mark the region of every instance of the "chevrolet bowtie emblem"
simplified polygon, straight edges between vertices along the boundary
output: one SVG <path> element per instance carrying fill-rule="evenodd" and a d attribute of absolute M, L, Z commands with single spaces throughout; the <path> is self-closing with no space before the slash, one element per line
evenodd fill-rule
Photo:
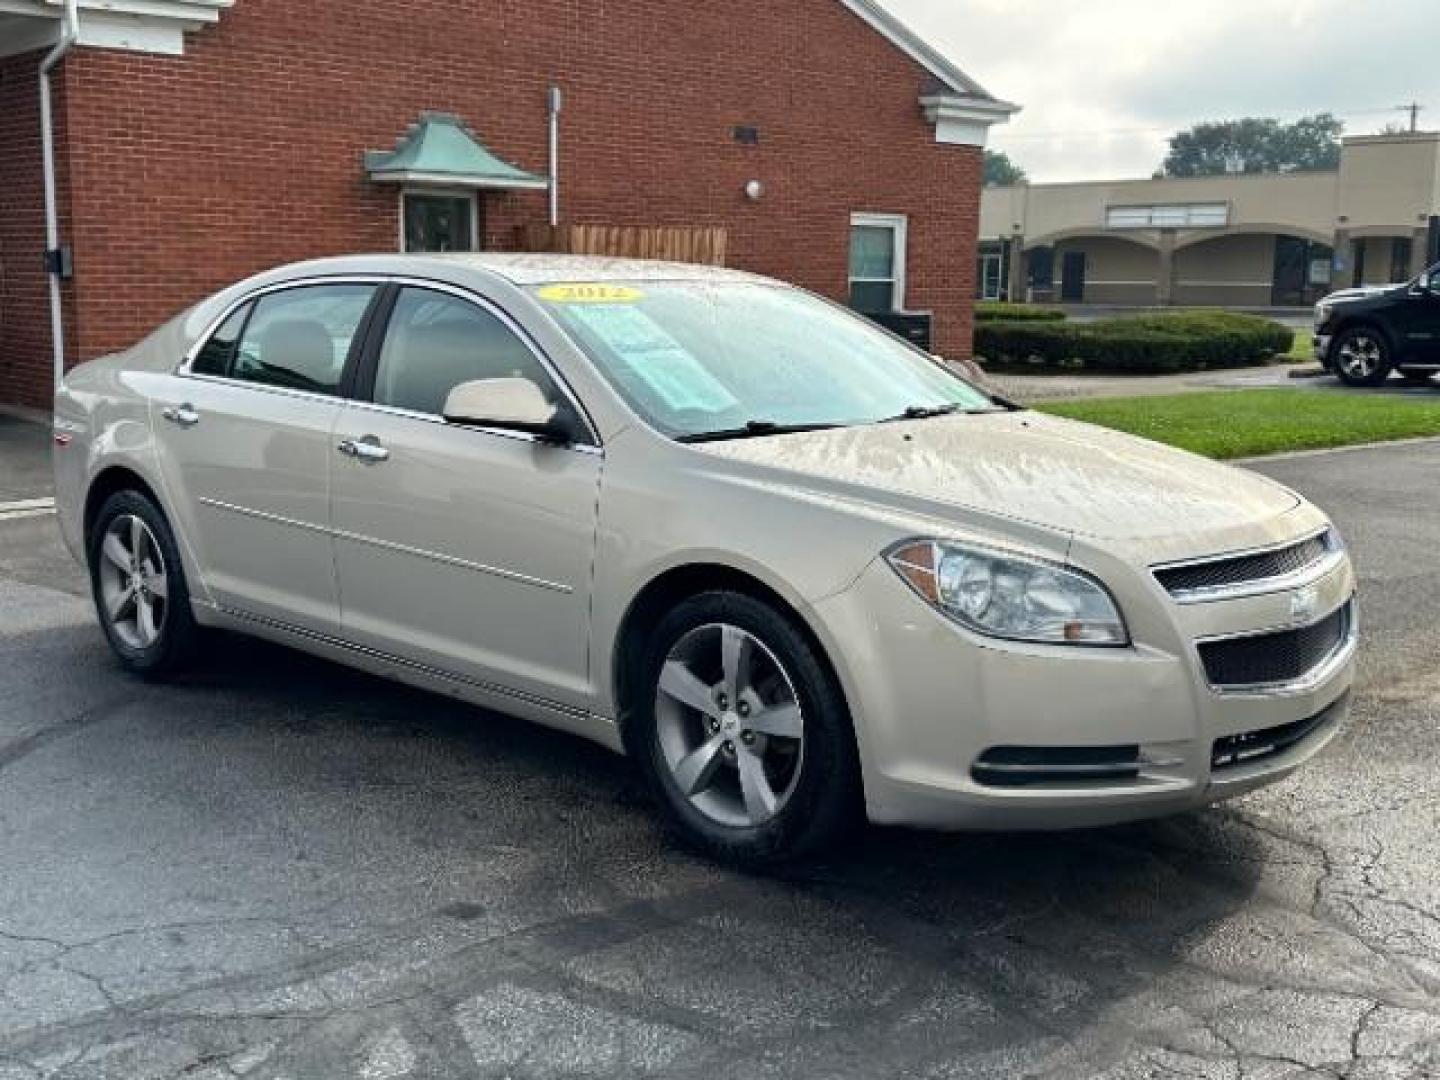
<path fill-rule="evenodd" d="M 1307 623 L 1313 620 L 1319 605 L 1319 592 L 1316 587 L 1312 586 L 1297 591 L 1291 595 L 1291 612 L 1292 620 L 1297 623 Z"/>

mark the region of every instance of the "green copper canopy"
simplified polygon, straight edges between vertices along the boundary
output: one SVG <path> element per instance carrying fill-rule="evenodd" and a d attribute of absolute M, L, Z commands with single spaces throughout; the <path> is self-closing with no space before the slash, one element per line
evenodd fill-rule
<path fill-rule="evenodd" d="M 542 190 L 548 187 L 547 178 L 524 171 L 501 160 L 480 143 L 456 115 L 427 111 L 407 132 L 394 151 L 370 151 L 365 154 L 365 168 L 373 182 L 424 183 L 495 189 Z"/>

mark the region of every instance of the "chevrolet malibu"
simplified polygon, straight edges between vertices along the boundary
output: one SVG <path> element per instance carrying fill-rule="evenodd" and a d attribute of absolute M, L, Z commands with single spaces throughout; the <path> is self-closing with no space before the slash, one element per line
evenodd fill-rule
<path fill-rule="evenodd" d="M 89 572 L 100 623 L 120 663 L 140 676 L 163 677 L 197 655 L 217 627 L 257 635 L 584 736 L 632 757 L 679 834 L 716 856 L 755 863 L 789 858 L 838 840 L 858 819 L 953 829 L 1074 828 L 1176 813 L 1238 795 L 1290 774 L 1334 737 L 1346 713 L 1357 635 L 1354 573 L 1339 536 L 1319 509 L 1268 479 L 1120 434 L 1027 411 L 990 394 L 865 320 L 801 290 L 750 275 L 707 268 L 549 256 L 375 256 L 313 262 L 265 273 L 194 306 L 127 351 L 78 366 L 57 394 L 55 422 L 57 496 L 64 539 Z"/>

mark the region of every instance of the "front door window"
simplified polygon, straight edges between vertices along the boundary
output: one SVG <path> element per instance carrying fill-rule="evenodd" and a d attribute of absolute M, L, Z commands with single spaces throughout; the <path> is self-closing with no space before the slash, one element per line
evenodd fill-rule
<path fill-rule="evenodd" d="M 465 252 L 478 250 L 479 235 L 476 198 L 469 194 L 457 195 L 407 192 L 403 195 L 404 249 L 406 253 Z"/>

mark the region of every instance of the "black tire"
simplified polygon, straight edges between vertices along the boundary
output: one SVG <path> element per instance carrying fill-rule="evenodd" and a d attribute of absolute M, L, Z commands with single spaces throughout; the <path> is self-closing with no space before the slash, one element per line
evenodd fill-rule
<path fill-rule="evenodd" d="M 1346 329 L 1338 335 L 1332 345 L 1333 369 L 1344 384 L 1356 387 L 1376 387 L 1384 384 L 1391 372 L 1393 363 L 1390 345 L 1382 333 L 1372 327 L 1363 325 Z"/>
<path fill-rule="evenodd" d="M 1427 387 L 1435 385 L 1434 378 L 1437 372 L 1428 370 L 1402 370 L 1400 373 L 1405 382 L 1412 386 L 1423 386 Z"/>
<path fill-rule="evenodd" d="M 624 733 L 628 753 L 639 765 L 667 821 L 684 842 L 723 862 L 760 867 L 790 860 L 829 847 L 863 821 L 863 801 L 858 756 L 849 711 L 838 681 L 815 645 L 793 617 L 754 597 L 728 590 L 702 593 L 681 603 L 660 620 L 644 645 Z M 792 688 L 803 719 L 803 741 L 787 797 L 774 816 L 760 825 L 721 824 L 699 809 L 679 788 L 661 740 L 656 705 L 661 672 L 673 649 L 692 633 L 721 625 L 734 626 L 763 645 Z M 696 711 L 693 722 L 705 724 L 711 721 Z"/>
<path fill-rule="evenodd" d="M 181 670 L 195 655 L 203 632 L 194 619 L 182 562 L 174 535 L 163 513 L 149 497 L 135 490 L 122 490 L 110 496 L 100 508 L 86 543 L 93 598 L 100 625 L 114 653 L 126 669 L 145 678 L 158 679 Z M 108 558 L 103 548 L 113 526 L 137 517 L 146 526 L 162 561 L 160 568 L 164 578 L 164 598 L 153 609 L 159 612 L 153 623 L 158 635 L 147 645 L 129 639 L 107 610 L 102 565 Z"/>

